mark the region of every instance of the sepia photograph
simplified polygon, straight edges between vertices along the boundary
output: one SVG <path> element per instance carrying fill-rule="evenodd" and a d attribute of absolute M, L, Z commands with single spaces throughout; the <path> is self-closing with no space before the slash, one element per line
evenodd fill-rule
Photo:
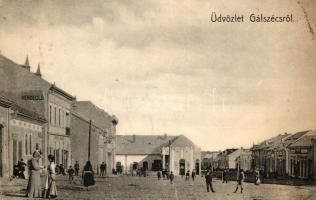
<path fill-rule="evenodd" d="M 0 200 L 30 199 L 93 200 L 105 199 L 121 200 L 312 200 L 316 198 L 316 1 L 310 0 L 133 0 L 0 0 Z"/>

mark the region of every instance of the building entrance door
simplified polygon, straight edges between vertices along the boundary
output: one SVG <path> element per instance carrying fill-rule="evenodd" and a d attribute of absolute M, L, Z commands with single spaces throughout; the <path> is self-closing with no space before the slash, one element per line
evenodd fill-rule
<path fill-rule="evenodd" d="M 179 173 L 181 176 L 185 175 L 185 160 L 184 159 L 180 159 L 179 162 Z"/>

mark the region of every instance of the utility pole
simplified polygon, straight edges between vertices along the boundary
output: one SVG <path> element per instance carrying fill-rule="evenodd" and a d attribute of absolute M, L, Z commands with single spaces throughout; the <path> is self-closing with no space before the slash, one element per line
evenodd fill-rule
<path fill-rule="evenodd" d="M 90 153 L 91 139 L 91 134 L 92 124 L 92 120 L 90 120 L 89 123 L 89 131 L 88 146 L 88 161 L 90 161 Z"/>
<path fill-rule="evenodd" d="M 171 157 L 171 142 L 169 139 L 169 165 L 168 166 L 169 170 L 168 168 L 169 172 L 170 173 Z"/>

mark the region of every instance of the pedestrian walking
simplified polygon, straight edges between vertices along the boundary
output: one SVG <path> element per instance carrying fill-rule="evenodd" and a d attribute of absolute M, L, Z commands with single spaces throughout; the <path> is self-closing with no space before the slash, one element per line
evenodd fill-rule
<path fill-rule="evenodd" d="M 49 198 L 56 198 L 57 196 L 56 178 L 56 169 L 55 158 L 53 155 L 49 155 L 48 158 L 49 164 L 47 168 L 47 177 L 45 187 L 44 197 Z"/>
<path fill-rule="evenodd" d="M 170 176 L 169 172 L 170 171 L 166 170 L 166 179 L 169 180 Z"/>
<path fill-rule="evenodd" d="M 236 190 L 234 192 L 235 194 L 238 190 L 240 185 L 241 191 L 242 194 L 243 190 L 243 184 L 245 177 L 245 175 L 242 169 L 241 169 L 239 174 L 237 176 L 237 183 Z"/>
<path fill-rule="evenodd" d="M 15 164 L 13 168 L 13 174 L 12 178 L 18 178 L 19 176 L 19 165 L 17 164 Z"/>
<path fill-rule="evenodd" d="M 101 177 L 105 176 L 105 164 L 103 161 L 102 164 L 100 166 L 100 173 L 101 171 L 100 176 L 103 176 Z"/>
<path fill-rule="evenodd" d="M 166 170 L 164 168 L 162 171 L 163 180 L 165 180 L 166 176 Z"/>
<path fill-rule="evenodd" d="M 67 171 L 69 177 L 69 181 L 70 185 L 71 183 L 75 183 L 74 180 L 74 175 L 75 171 L 71 165 L 70 165 L 68 170 Z"/>
<path fill-rule="evenodd" d="M 181 178 L 183 178 L 185 174 L 185 169 L 183 165 L 180 165 L 180 172 Z"/>
<path fill-rule="evenodd" d="M 228 177 L 228 173 L 226 169 L 225 169 L 222 174 L 222 182 L 224 183 L 228 183 L 228 179 L 227 181 L 228 178 L 227 175 Z"/>
<path fill-rule="evenodd" d="M 192 181 L 194 181 L 195 180 L 196 174 L 195 170 L 196 169 L 192 170 L 192 175 L 191 173 Z"/>
<path fill-rule="evenodd" d="M 76 161 L 74 166 L 75 172 L 75 176 L 79 176 L 79 171 L 80 167 L 78 161 Z"/>
<path fill-rule="evenodd" d="M 159 181 L 161 178 L 161 172 L 159 171 L 157 171 L 157 176 Z"/>
<path fill-rule="evenodd" d="M 211 192 L 215 193 L 215 190 L 213 189 L 212 182 L 212 173 L 211 171 L 207 171 L 205 177 L 206 184 L 207 190 L 208 193 L 210 189 L 211 191 Z"/>
<path fill-rule="evenodd" d="M 174 176 L 173 172 L 171 170 L 170 176 L 169 174 L 170 183 L 173 184 Z"/>
<path fill-rule="evenodd" d="M 257 168 L 255 171 L 255 185 L 260 185 L 261 183 L 259 170 Z"/>
<path fill-rule="evenodd" d="M 82 174 L 83 184 L 86 188 L 87 186 L 87 190 L 89 190 L 89 186 L 91 186 L 95 184 L 94 178 L 94 174 L 92 166 L 90 161 L 87 161 L 85 166 L 84 166 Z"/>
<path fill-rule="evenodd" d="M 29 162 L 28 161 L 29 165 L 30 174 L 27 189 L 27 197 L 32 198 L 38 198 L 42 196 L 41 188 L 41 184 L 40 171 L 43 167 L 39 165 L 39 160 L 41 157 L 40 153 L 39 153 L 36 151 L 35 150 L 32 156 L 33 157 Z"/>
<path fill-rule="evenodd" d="M 190 175 L 190 170 L 188 170 L 185 175 L 187 175 L 185 177 L 185 181 L 189 181 Z"/>
<path fill-rule="evenodd" d="M 63 164 L 60 164 L 59 166 L 60 172 L 63 176 L 67 175 L 65 173 L 65 169 Z"/>

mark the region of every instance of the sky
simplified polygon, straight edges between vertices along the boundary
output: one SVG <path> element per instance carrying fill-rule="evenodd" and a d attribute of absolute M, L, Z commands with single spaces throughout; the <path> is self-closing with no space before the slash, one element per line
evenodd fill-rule
<path fill-rule="evenodd" d="M 40 62 L 43 77 L 81 100 L 91 100 L 94 104 L 119 118 L 117 134 L 184 134 L 204 150 L 222 150 L 233 147 L 242 147 L 247 148 L 263 140 L 286 132 L 291 133 L 316 128 L 316 44 L 315 40 L 316 20 L 315 3 L 310 0 L 301 1 L 275 0 L 262 1 L 256 0 L 230 1 L 216 0 L 212 1 L 174 0 L 151 1 L 147 0 L 132 1 L 92 0 L 88 1 L 78 0 L 42 0 L 0 0 L 0 49 L 2 54 L 18 63 L 24 63 L 26 55 L 29 56 L 32 72 Z M 249 23 L 210 23 L 211 12 L 219 14 L 243 15 L 246 19 L 252 13 L 268 15 L 282 15 L 293 14 L 294 23 Z"/>

